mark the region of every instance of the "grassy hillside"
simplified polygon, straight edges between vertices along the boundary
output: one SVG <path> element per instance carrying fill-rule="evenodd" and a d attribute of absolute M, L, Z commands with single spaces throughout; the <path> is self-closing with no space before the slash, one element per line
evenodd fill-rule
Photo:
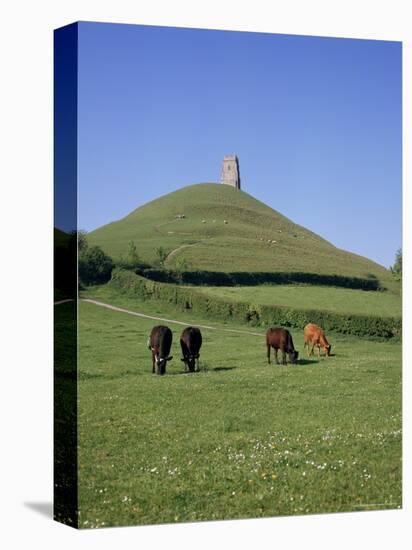
<path fill-rule="evenodd" d="M 156 259 L 155 249 L 161 245 L 169 253 L 165 266 L 173 268 L 178 260 L 183 258 L 191 270 L 235 271 L 300 272 L 343 275 L 354 277 L 376 277 L 384 284 L 393 284 L 390 272 L 381 266 L 363 257 L 339 249 L 324 239 L 300 226 L 246 193 L 224 185 L 208 183 L 189 186 L 161 197 L 135 210 L 122 219 L 99 228 L 88 235 L 90 244 L 100 246 L 115 259 L 126 255 L 129 241 L 134 240 L 141 259 L 152 264 Z"/>

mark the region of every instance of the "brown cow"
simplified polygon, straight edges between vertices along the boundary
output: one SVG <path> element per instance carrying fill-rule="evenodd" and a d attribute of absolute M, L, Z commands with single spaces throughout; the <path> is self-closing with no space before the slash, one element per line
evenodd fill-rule
<path fill-rule="evenodd" d="M 166 363 L 174 357 L 169 355 L 172 342 L 172 332 L 167 326 L 154 326 L 151 332 L 147 344 L 152 353 L 152 373 L 155 373 L 155 365 L 156 367 L 156 373 L 160 375 L 164 375 L 166 371 Z"/>
<path fill-rule="evenodd" d="M 187 367 L 190 372 L 195 372 L 195 365 L 197 368 L 196 370 L 199 370 L 199 353 L 202 343 L 202 336 L 199 328 L 195 327 L 186 327 L 183 331 L 180 337 L 180 343 L 182 351 L 183 358 L 181 359 L 185 364 L 185 371 Z"/>
<path fill-rule="evenodd" d="M 330 356 L 331 346 L 328 342 L 325 336 L 324 332 L 320 327 L 312 323 L 310 323 L 305 326 L 304 331 L 304 347 L 307 347 L 308 357 L 312 355 L 315 345 L 318 349 L 318 356 L 320 359 L 320 348 L 322 347 L 325 352 L 325 356 Z"/>
<path fill-rule="evenodd" d="M 280 349 L 282 353 L 282 364 L 286 366 L 286 353 L 288 354 L 289 362 L 293 364 L 296 364 L 298 357 L 298 352 L 294 348 L 292 337 L 290 333 L 286 329 L 280 328 L 269 328 L 266 333 L 267 355 L 269 365 L 270 363 L 270 350 L 272 346 L 275 351 L 275 363 L 279 365 L 278 358 L 278 350 Z"/>

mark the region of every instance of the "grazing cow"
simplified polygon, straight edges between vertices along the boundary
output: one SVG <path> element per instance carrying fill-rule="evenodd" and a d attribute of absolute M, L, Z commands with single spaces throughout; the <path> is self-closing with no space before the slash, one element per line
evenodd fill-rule
<path fill-rule="evenodd" d="M 289 362 L 293 364 L 297 364 L 298 352 L 294 348 L 292 337 L 290 333 L 286 329 L 280 328 L 268 328 L 266 335 L 267 352 L 268 362 L 270 365 L 270 350 L 272 346 L 275 351 L 275 363 L 279 365 L 278 358 L 278 350 L 280 349 L 282 353 L 282 364 L 286 366 L 286 354 L 288 354 Z"/>
<path fill-rule="evenodd" d="M 318 357 L 320 357 L 320 348 L 322 347 L 325 352 L 325 356 L 330 356 L 331 346 L 328 342 L 325 336 L 324 332 L 320 327 L 312 323 L 310 323 L 305 326 L 304 331 L 304 347 L 307 347 L 308 357 L 312 355 L 315 345 L 318 349 Z"/>
<path fill-rule="evenodd" d="M 169 356 L 172 342 L 172 332 L 167 326 L 154 326 L 151 332 L 148 341 L 148 348 L 151 349 L 152 355 L 152 373 L 156 373 L 160 375 L 164 375 L 166 371 L 166 363 L 174 357 Z"/>
<path fill-rule="evenodd" d="M 194 372 L 196 370 L 199 370 L 199 351 L 201 347 L 202 343 L 202 336 L 200 330 L 196 327 L 186 327 L 183 331 L 180 337 L 180 343 L 182 351 L 183 357 L 181 360 L 185 363 L 185 370 L 188 368 L 190 372 Z M 197 368 L 195 369 L 195 364 Z"/>

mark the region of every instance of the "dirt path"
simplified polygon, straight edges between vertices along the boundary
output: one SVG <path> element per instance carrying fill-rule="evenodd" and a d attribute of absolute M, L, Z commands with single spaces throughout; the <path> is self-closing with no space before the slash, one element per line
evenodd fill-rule
<path fill-rule="evenodd" d="M 259 333 L 225 328 L 217 326 L 200 325 L 200 324 L 189 322 L 191 321 L 184 322 L 172 319 L 165 318 L 154 316 L 149 315 L 129 310 L 108 304 L 98 301 L 90 299 L 82 299 L 82 301 L 86 302 L 115 311 L 123 313 L 142 318 L 165 322 L 185 326 L 193 325 L 203 329 L 242 334 L 263 337 L 264 335 L 263 333 Z"/>
<path fill-rule="evenodd" d="M 198 243 L 196 241 L 196 243 L 180 245 L 178 248 L 174 249 L 167 255 L 165 259 L 165 263 L 170 260 L 173 256 L 181 250 L 185 248 L 193 246 Z"/>
<path fill-rule="evenodd" d="M 181 245 L 175 249 L 174 249 L 170 252 L 169 253 L 165 259 L 165 263 L 168 261 L 176 254 L 181 250 L 185 248 L 191 247 L 197 245 L 201 243 L 209 240 L 213 238 L 214 237 L 205 237 L 207 238 L 200 239 L 200 240 L 190 244 L 185 244 Z"/>

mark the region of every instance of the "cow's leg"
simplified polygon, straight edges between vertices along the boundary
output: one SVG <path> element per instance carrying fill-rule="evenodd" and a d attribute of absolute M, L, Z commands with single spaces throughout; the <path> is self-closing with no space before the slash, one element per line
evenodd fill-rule
<path fill-rule="evenodd" d="M 282 350 L 282 365 L 286 365 L 287 364 L 286 361 L 286 351 L 284 350 Z"/>
<path fill-rule="evenodd" d="M 277 365 L 279 364 L 278 357 L 278 349 L 276 348 L 274 348 L 275 362 L 276 366 Z"/>
<path fill-rule="evenodd" d="M 156 373 L 155 372 L 155 355 L 153 351 L 152 352 L 152 374 Z"/>
<path fill-rule="evenodd" d="M 189 349 L 188 347 L 188 357 L 191 357 L 192 359 L 192 368 L 189 367 L 189 370 L 192 372 L 196 372 L 196 358 L 193 362 L 193 357 L 195 357 L 195 354 L 191 348 Z"/>
<path fill-rule="evenodd" d="M 195 371 L 199 372 L 200 368 L 199 367 L 199 358 L 196 358 L 196 364 Z"/>
<path fill-rule="evenodd" d="M 314 349 L 314 343 L 311 348 L 310 353 L 308 354 L 309 358 L 313 353 Z"/>
<path fill-rule="evenodd" d="M 183 358 L 182 359 L 184 363 L 184 372 L 187 372 L 188 370 L 187 362 L 186 359 L 188 355 L 188 349 L 185 343 L 186 342 L 180 341 L 182 353 Z"/>
<path fill-rule="evenodd" d="M 271 347 L 268 343 L 267 346 L 267 354 L 268 364 L 270 364 L 270 357 Z"/>
<path fill-rule="evenodd" d="M 189 349 L 189 353 L 190 363 L 188 359 L 188 368 L 190 372 L 195 372 L 196 370 L 196 361 L 197 360 L 193 361 L 193 355 Z"/>
<path fill-rule="evenodd" d="M 320 360 L 320 345 L 316 346 L 318 347 L 318 357 Z"/>

